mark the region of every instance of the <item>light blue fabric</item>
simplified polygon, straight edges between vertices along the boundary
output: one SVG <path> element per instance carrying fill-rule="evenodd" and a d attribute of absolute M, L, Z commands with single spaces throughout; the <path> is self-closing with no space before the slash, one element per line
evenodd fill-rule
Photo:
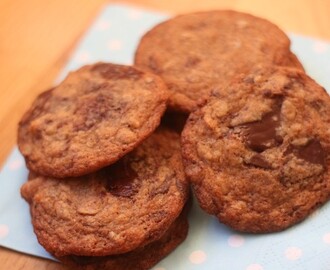
<path fill-rule="evenodd" d="M 306 220 L 300 224 L 280 233 L 258 235 L 240 234 L 219 223 L 216 219 L 203 213 L 195 203 L 190 215 L 190 228 L 189 235 L 185 242 L 154 268 L 156 270 L 225 270 L 229 269 L 248 270 L 274 270 L 285 269 L 308 270 L 312 269 L 325 270 L 330 270 L 330 202 L 322 207 Z M 157 23 L 166 19 L 166 15 L 134 8 L 129 6 L 115 5 L 109 5 L 102 12 L 81 41 L 58 80 L 59 81 L 71 70 L 76 69 L 82 65 L 99 61 L 107 61 L 128 64 L 132 63 L 135 49 L 141 35 Z M 22 252 L 46 258 L 52 258 L 37 242 L 31 225 L 28 204 L 20 197 L 19 190 L 21 185 L 26 181 L 27 173 L 23 158 L 15 147 L 0 173 L 0 245 Z M 301 60 L 310 75 L 326 88 L 330 90 L 330 44 L 319 40 L 290 34 L 293 50 Z"/>

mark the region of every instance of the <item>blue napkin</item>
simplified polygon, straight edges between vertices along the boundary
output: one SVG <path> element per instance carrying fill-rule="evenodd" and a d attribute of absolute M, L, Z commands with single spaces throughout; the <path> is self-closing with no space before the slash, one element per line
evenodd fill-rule
<path fill-rule="evenodd" d="M 276 270 L 283 269 L 308 270 L 312 269 L 325 270 L 330 270 L 330 202 L 317 210 L 303 222 L 282 232 L 278 233 L 260 235 L 240 234 L 219 223 L 216 218 L 206 215 L 199 208 L 195 202 L 189 217 L 190 227 L 188 238 L 173 252 L 152 269 L 157 270 L 185 270 L 189 269 L 210 270 L 228 269 L 249 270 Z M 79 44 L 57 81 L 61 80 L 70 70 L 74 70 L 85 64 L 100 61 L 106 61 L 125 64 L 132 64 L 135 49 L 141 36 L 149 29 L 170 16 L 128 6 L 118 5 L 109 5 L 103 10 Z M 55 260 L 38 243 L 33 231 L 31 224 L 28 204 L 20 196 L 20 186 L 27 180 L 27 171 L 24 160 L 15 147 L 0 173 L 0 245 L 21 252 Z M 319 83 L 330 91 L 330 44 L 320 40 L 289 34 L 292 41 L 292 49 L 297 55 L 310 75 Z"/>

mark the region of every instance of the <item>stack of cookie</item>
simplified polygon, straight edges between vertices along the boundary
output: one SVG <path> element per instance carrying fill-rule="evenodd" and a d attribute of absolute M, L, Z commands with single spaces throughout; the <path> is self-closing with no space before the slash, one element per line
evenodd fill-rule
<path fill-rule="evenodd" d="M 329 200 L 330 194 L 329 154 L 330 150 L 330 99 L 325 90 L 305 74 L 302 66 L 295 55 L 290 51 L 290 40 L 277 26 L 263 19 L 233 11 L 213 11 L 183 15 L 158 25 L 144 36 L 137 50 L 135 61 L 136 65 L 160 75 L 166 83 L 170 91 L 169 108 L 174 111 L 190 115 L 182 135 L 182 152 L 186 173 L 201 207 L 208 213 L 217 216 L 219 221 L 239 231 L 256 233 L 271 232 L 282 230 L 302 220 L 317 207 Z"/>
<path fill-rule="evenodd" d="M 79 269 L 122 269 L 131 270 L 148 269 L 182 242 L 187 234 L 187 204 L 189 189 L 184 170 L 201 206 L 205 211 L 218 217 L 220 221 L 239 231 L 259 233 L 282 230 L 302 220 L 314 209 L 330 198 L 329 158 L 330 140 L 328 126 L 330 119 L 330 99 L 324 89 L 306 75 L 297 57 L 291 52 L 289 39 L 278 27 L 267 21 L 247 14 L 231 11 L 213 11 L 182 15 L 160 24 L 151 30 L 142 38 L 135 56 L 135 67 L 99 63 L 84 67 L 72 73 L 58 86 L 40 95 L 20 122 L 18 136 L 19 147 L 31 172 L 29 181 L 22 186 L 21 194 L 31 205 L 32 222 L 39 241 L 48 251 L 65 263 Z M 163 119 L 164 125 L 172 125 L 178 132 L 184 127 L 181 140 L 184 167 L 181 160 L 180 137 L 177 132 L 158 126 L 167 107 L 167 112 Z"/>
<path fill-rule="evenodd" d="M 188 230 L 186 202 L 190 191 L 185 177 L 181 158 L 179 134 L 164 128 L 156 129 L 165 110 L 168 96 L 165 85 L 159 77 L 136 68 L 102 63 L 98 63 L 80 69 L 69 74 L 61 84 L 39 96 L 19 124 L 18 145 L 31 171 L 29 181 L 24 184 L 21 190 L 22 196 L 30 203 L 33 227 L 39 242 L 48 251 L 60 260 L 77 269 L 148 269 L 169 253 L 186 238 Z"/>

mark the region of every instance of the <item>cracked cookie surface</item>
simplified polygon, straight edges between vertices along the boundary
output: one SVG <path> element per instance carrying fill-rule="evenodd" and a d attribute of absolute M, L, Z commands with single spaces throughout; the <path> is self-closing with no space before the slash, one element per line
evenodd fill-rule
<path fill-rule="evenodd" d="M 170 90 L 169 108 L 173 110 L 188 113 L 194 110 L 200 99 L 206 99 L 214 88 L 220 91 L 233 77 L 241 73 L 249 72 L 255 65 L 261 63 L 295 67 L 304 70 L 297 57 L 290 50 L 290 42 L 287 36 L 275 25 L 266 20 L 247 14 L 234 11 L 223 10 L 219 11 L 201 12 L 181 15 L 160 24 L 156 26 L 143 36 L 141 40 L 135 55 L 135 64 L 162 77 Z"/>
<path fill-rule="evenodd" d="M 60 178 L 79 176 L 90 173 L 115 162 L 121 157 L 133 149 L 155 130 L 160 123 L 160 119 L 165 110 L 168 96 L 166 86 L 160 78 L 134 67 L 102 63 L 83 67 L 76 71 L 70 73 L 62 83 L 56 87 L 39 95 L 30 108 L 25 114 L 19 123 L 18 136 L 18 146 L 26 160 L 28 168 L 40 174 Z"/>
<path fill-rule="evenodd" d="M 330 193 L 329 157 L 330 147 L 330 99 L 325 90 L 300 70 L 275 67 L 264 67 L 238 79 L 221 93 L 214 93 L 206 104 L 190 115 L 182 135 L 182 145 L 185 170 L 202 208 L 209 213 L 217 216 L 220 221 L 239 231 L 256 233 L 282 230 L 304 219 L 309 213 L 329 199 Z"/>
<path fill-rule="evenodd" d="M 21 187 L 21 194 L 30 203 L 32 223 L 39 242 L 48 251 L 58 257 L 71 255 L 82 256 L 103 256 L 121 254 L 137 249 L 160 239 L 180 214 L 188 198 L 189 192 L 188 183 L 185 178 L 180 151 L 180 136 L 174 132 L 161 129 L 152 135 L 137 148 L 116 163 L 95 173 L 81 177 L 61 180 L 34 175 Z"/>

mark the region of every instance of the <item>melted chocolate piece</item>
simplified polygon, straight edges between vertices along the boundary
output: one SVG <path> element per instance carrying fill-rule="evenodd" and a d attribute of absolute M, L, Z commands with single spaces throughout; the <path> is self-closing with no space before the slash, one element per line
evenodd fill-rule
<path fill-rule="evenodd" d="M 284 154 L 287 155 L 291 154 L 291 153 L 297 157 L 297 158 L 302 159 L 310 163 L 321 165 L 323 167 L 325 167 L 325 159 L 326 157 L 322 146 L 319 140 L 312 138 L 306 145 L 302 146 L 296 146 L 290 145 L 288 149 L 286 150 Z"/>
<path fill-rule="evenodd" d="M 260 155 L 259 154 L 255 154 L 257 155 L 252 156 L 250 160 L 245 162 L 246 164 L 256 166 L 254 167 L 259 167 L 265 169 L 270 169 L 272 168 L 271 164 Z"/>
<path fill-rule="evenodd" d="M 134 185 L 134 181 L 138 176 L 136 172 L 132 169 L 125 158 L 110 166 L 106 170 L 106 177 L 107 181 L 106 188 L 112 195 L 117 196 L 126 197 L 130 197 L 137 193 L 138 189 L 137 190 L 137 185 Z"/>
<path fill-rule="evenodd" d="M 254 151 L 258 152 L 262 152 L 267 149 L 280 145 L 283 141 L 282 137 L 276 133 L 276 129 L 281 125 L 280 117 L 281 111 L 282 99 L 278 99 L 275 103 L 272 110 L 264 115 L 260 121 L 250 122 L 241 126 L 245 129 L 244 133 L 245 137 L 245 143 L 248 147 Z"/>
<path fill-rule="evenodd" d="M 110 96 L 106 96 L 101 93 L 94 98 L 84 102 L 80 102 L 77 108 L 74 113 L 82 116 L 76 120 L 73 124 L 74 131 L 85 131 L 89 130 L 93 128 L 101 122 L 111 117 L 110 112 L 116 108 L 109 102 Z"/>

